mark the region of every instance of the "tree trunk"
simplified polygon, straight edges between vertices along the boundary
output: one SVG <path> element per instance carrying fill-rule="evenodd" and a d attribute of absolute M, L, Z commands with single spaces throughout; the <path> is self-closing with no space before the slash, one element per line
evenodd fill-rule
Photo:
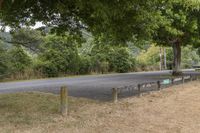
<path fill-rule="evenodd" d="M 167 66 L 166 55 L 166 48 L 164 48 L 164 69 L 167 70 Z"/>
<path fill-rule="evenodd" d="M 163 65 L 162 56 L 162 48 L 160 46 L 160 71 L 162 71 L 162 65 L 163 67 L 162 63 Z"/>
<path fill-rule="evenodd" d="M 180 67 L 181 63 L 181 44 L 178 42 L 177 42 L 172 45 L 173 49 L 173 56 L 174 54 L 173 59 L 173 75 L 180 75 L 181 73 Z"/>

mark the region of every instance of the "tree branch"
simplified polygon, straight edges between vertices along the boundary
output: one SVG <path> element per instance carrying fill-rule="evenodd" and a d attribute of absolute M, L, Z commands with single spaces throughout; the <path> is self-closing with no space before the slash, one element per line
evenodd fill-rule
<path fill-rule="evenodd" d="M 33 43 L 33 41 L 31 42 L 32 41 L 28 42 L 21 42 L 13 41 L 9 41 L 1 37 L 0 36 L 0 40 L 2 40 L 4 42 L 11 44 L 17 44 L 29 49 L 32 51 L 36 51 L 37 50 L 31 47 L 26 45 Z"/>
<path fill-rule="evenodd" d="M 3 0 L 0 0 L 0 10 L 2 7 Z"/>

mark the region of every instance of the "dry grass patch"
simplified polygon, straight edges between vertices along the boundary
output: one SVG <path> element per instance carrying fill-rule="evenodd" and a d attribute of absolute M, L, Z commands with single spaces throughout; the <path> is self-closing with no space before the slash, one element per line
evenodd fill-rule
<path fill-rule="evenodd" d="M 41 129 L 43 125 L 56 123 L 58 119 L 64 119 L 60 116 L 59 109 L 59 96 L 51 94 L 44 93 L 38 92 L 25 92 L 27 93 L 6 94 L 1 94 L 0 97 L 0 133 L 4 133 L 28 131 L 30 128 L 37 127 Z M 94 102 L 91 100 L 80 98 L 79 99 L 70 97 L 70 113 L 72 112 L 76 112 L 79 108 L 79 107 L 90 103 Z"/>
<path fill-rule="evenodd" d="M 43 133 L 94 133 L 99 133 L 103 132 L 108 133 L 156 133 L 189 133 L 200 132 L 200 82 L 195 82 L 188 83 L 183 86 L 181 85 L 174 86 L 168 89 L 163 90 L 144 95 L 139 98 L 137 97 L 133 97 L 120 100 L 117 104 L 96 102 L 91 100 L 85 99 L 70 98 L 70 115 L 67 117 L 61 117 L 58 112 L 59 106 L 59 97 L 51 94 L 37 93 L 20 93 L 16 94 L 0 95 L 0 133 L 9 132 Z"/>

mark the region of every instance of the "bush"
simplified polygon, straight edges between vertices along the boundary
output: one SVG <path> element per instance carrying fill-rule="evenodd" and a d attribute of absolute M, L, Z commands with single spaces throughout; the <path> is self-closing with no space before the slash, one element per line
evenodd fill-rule
<path fill-rule="evenodd" d="M 6 53 L 6 49 L 4 47 L 2 42 L 0 42 L 0 75 L 3 75 L 7 73 L 8 71 L 8 59 L 7 58 L 8 54 Z"/>
<path fill-rule="evenodd" d="M 46 61 L 47 62 L 41 62 L 36 65 L 34 69 L 37 71 L 42 72 L 45 76 L 50 77 L 55 77 L 59 75 L 59 72 L 56 66 L 50 62 Z"/>
<path fill-rule="evenodd" d="M 79 69 L 79 73 L 82 74 L 86 74 L 91 72 L 92 66 L 91 57 L 89 56 L 82 56 L 84 57 L 80 57 Z"/>
<path fill-rule="evenodd" d="M 104 62 L 100 62 L 100 72 L 103 74 L 108 72 L 109 68 L 109 62 L 107 61 L 102 61 Z"/>
<path fill-rule="evenodd" d="M 42 46 L 42 51 L 39 55 L 39 60 L 42 62 L 44 62 L 41 67 L 43 67 L 42 70 L 48 74 L 46 75 L 52 76 L 56 76 L 60 73 L 66 74 L 66 73 L 70 74 L 74 74 L 78 73 L 79 67 L 79 59 L 80 61 L 78 54 L 77 45 L 75 40 L 69 36 L 62 37 L 54 36 L 47 36 L 45 40 L 45 42 Z M 53 72 L 52 73 L 52 74 L 49 73 Z"/>
<path fill-rule="evenodd" d="M 156 65 L 154 64 L 159 65 L 160 58 L 159 56 L 160 50 L 159 52 L 159 47 L 154 46 L 156 45 L 151 45 L 151 47 L 146 50 L 148 51 L 143 51 L 139 54 L 137 58 L 137 62 L 142 66 L 153 66 L 151 65 L 155 66 Z"/>
<path fill-rule="evenodd" d="M 200 58 L 198 54 L 198 51 L 197 50 L 192 48 L 193 47 L 188 46 L 186 48 L 185 46 L 182 50 L 182 60 L 181 67 L 184 68 L 190 68 L 194 65 L 195 65 L 199 64 L 200 60 Z"/>
<path fill-rule="evenodd" d="M 128 72 L 134 64 L 132 64 L 133 62 L 131 61 L 133 61 L 127 49 L 122 47 L 123 48 L 118 47 L 117 46 L 111 54 L 110 52 L 110 56 L 109 60 L 110 64 L 110 69 L 111 69 L 116 72 Z"/>
<path fill-rule="evenodd" d="M 30 66 L 31 66 L 32 62 L 31 57 L 20 47 L 14 47 L 8 52 L 9 58 L 9 63 L 10 71 L 15 73 L 16 72 L 22 72 L 27 68 Z"/>
<path fill-rule="evenodd" d="M 108 55 L 104 53 L 97 53 L 97 54 L 92 56 L 92 67 L 93 69 L 92 70 L 98 73 L 103 73 L 108 72 L 109 68 L 108 61 L 107 57 Z"/>
<path fill-rule="evenodd" d="M 129 60 L 131 65 L 130 66 L 130 71 L 136 71 L 136 59 L 134 57 L 130 57 Z"/>

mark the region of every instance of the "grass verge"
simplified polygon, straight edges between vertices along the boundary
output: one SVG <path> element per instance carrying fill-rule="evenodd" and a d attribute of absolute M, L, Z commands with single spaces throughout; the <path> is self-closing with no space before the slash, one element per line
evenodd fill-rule
<path fill-rule="evenodd" d="M 86 99 L 70 97 L 69 116 L 63 117 L 59 114 L 59 97 L 55 95 L 51 94 L 31 92 L 32 93 L 3 94 L 0 95 L 0 133 L 73 133 L 119 133 L 123 132 L 128 133 L 164 133 L 178 132 L 182 133 L 195 132 L 200 132 L 200 85 L 199 80 L 181 85 L 177 85 L 160 91 L 152 92 L 149 94 L 145 94 L 140 97 L 133 97 L 122 99 L 116 104 L 106 102 L 98 102 Z"/>
<path fill-rule="evenodd" d="M 57 121 L 57 119 L 64 119 L 60 116 L 59 109 L 59 103 L 60 105 L 59 96 L 57 95 L 38 92 L 23 92 L 25 93 L 7 94 L 0 94 L 0 132 L 3 133 L 8 133 L 16 131 L 20 130 L 19 131 L 19 132 L 28 130 L 32 127 L 36 127 L 47 124 L 55 124 Z M 79 107 L 90 103 L 94 103 L 94 101 L 86 99 L 80 98 L 74 98 L 70 97 L 69 101 L 70 105 L 70 111 L 69 113 L 77 112 L 79 108 Z"/>

